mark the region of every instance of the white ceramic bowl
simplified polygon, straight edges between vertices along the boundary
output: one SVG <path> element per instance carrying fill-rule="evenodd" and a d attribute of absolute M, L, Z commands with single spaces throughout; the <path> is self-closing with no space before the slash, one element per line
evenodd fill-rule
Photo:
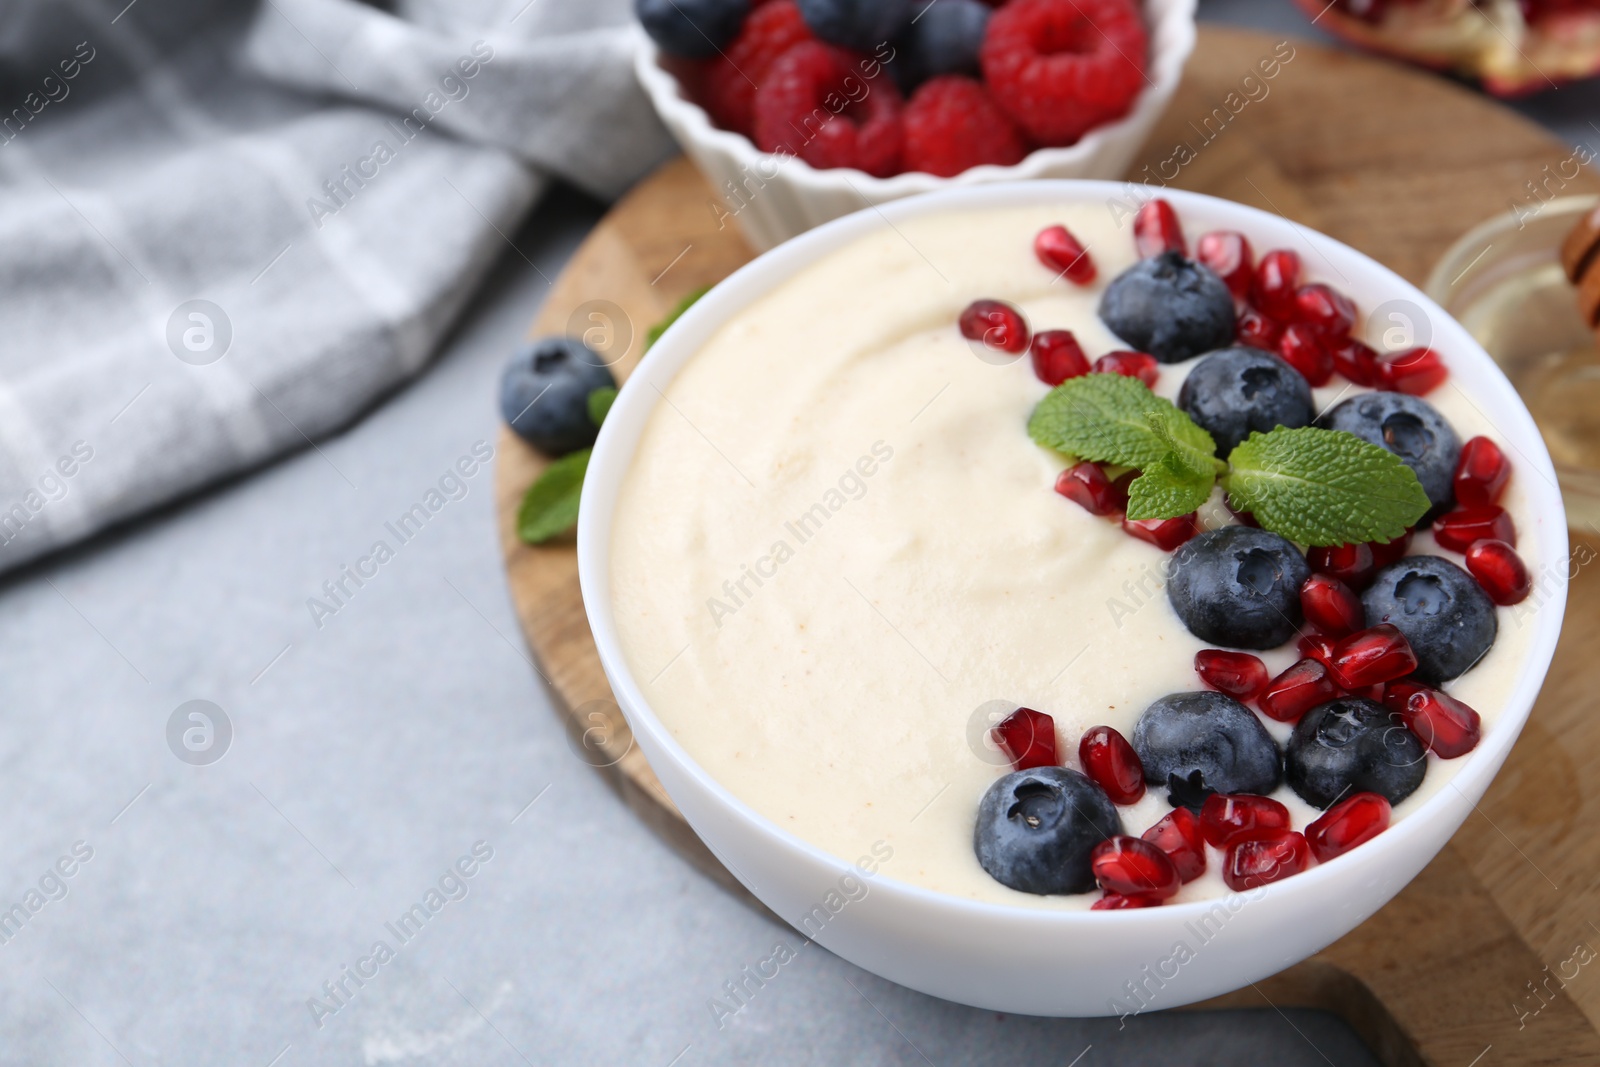
<path fill-rule="evenodd" d="M 1302 960 L 1357 926 L 1407 884 L 1446 843 L 1484 793 L 1527 719 L 1557 643 L 1565 601 L 1564 584 L 1528 620 L 1535 630 L 1527 659 L 1501 715 L 1450 783 L 1382 835 L 1337 859 L 1266 887 L 1220 899 L 1117 912 L 1060 912 L 960 899 L 879 875 L 869 880 L 870 892 L 824 925 L 818 941 L 857 965 L 922 992 L 989 1009 L 1039 1015 L 1114 1015 L 1137 1006 L 1125 983 L 1143 987 L 1150 1008 L 1169 1008 L 1230 991 Z M 1125 190 L 1117 183 L 1050 181 L 958 188 L 838 219 L 756 259 L 710 292 L 665 333 L 620 392 L 589 463 L 577 535 L 584 603 L 604 668 L 640 747 L 689 823 L 732 872 L 778 915 L 795 924 L 850 870 L 850 859 L 829 855 L 755 813 L 697 764 L 658 719 L 619 645 L 610 589 L 610 550 L 617 493 L 647 420 L 673 376 L 728 318 L 808 265 L 881 226 L 946 210 L 996 208 L 1024 203 L 1103 204 Z M 1400 298 L 1429 319 L 1433 346 L 1444 354 L 1453 378 L 1491 417 L 1509 446 L 1536 520 L 1522 535 L 1543 561 L 1567 558 L 1566 524 L 1552 464 L 1534 422 L 1499 369 L 1460 325 L 1399 276 L 1339 242 L 1260 211 L 1206 196 L 1170 190 L 1164 192 L 1193 234 L 1220 227 L 1245 232 L 1256 248 L 1298 248 L 1314 274 L 1332 274 L 1364 311 Z M 1194 958 L 1177 963 L 1173 949 L 1181 939 Z"/>
<path fill-rule="evenodd" d="M 914 171 L 880 179 L 854 169 L 815 169 L 798 158 L 787 160 L 759 150 L 746 136 L 717 128 L 703 109 L 685 97 L 676 77 L 661 66 L 661 54 L 647 35 L 637 29 L 636 74 L 665 125 L 707 178 L 756 250 L 767 250 L 822 223 L 869 206 L 939 189 L 1035 178 L 1115 179 L 1122 177 L 1172 97 L 1195 42 L 1195 0 L 1144 0 L 1150 47 L 1146 87 L 1126 117 L 1096 128 L 1072 146 L 1037 149 L 1013 167 L 979 166 L 950 179 Z"/>

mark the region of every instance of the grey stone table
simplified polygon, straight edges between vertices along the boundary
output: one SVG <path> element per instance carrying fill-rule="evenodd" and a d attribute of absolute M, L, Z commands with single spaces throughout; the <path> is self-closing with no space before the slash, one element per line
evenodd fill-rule
<path fill-rule="evenodd" d="M 854 968 L 758 916 L 694 872 L 637 821 L 574 753 L 526 654 L 507 599 L 496 545 L 488 469 L 458 483 L 441 478 L 494 439 L 496 374 L 566 258 L 603 209 L 558 191 L 514 238 L 492 280 L 428 375 L 340 436 L 0 583 L 0 1064 L 222 1064 L 734 1064 L 1371 1064 L 1371 1057 L 1340 1022 L 1312 1013 L 1162 1014 L 1119 1022 L 1028 1019 L 962 1008 L 909 992 Z M 453 499 L 359 587 L 347 579 L 337 612 L 315 618 L 306 603 L 387 534 L 385 525 L 439 487 Z M 719 1027 L 707 1005 L 746 967 L 785 941 L 799 956 Z M 1262 24 L 1261 7 L 1229 0 L 1206 11 Z"/>

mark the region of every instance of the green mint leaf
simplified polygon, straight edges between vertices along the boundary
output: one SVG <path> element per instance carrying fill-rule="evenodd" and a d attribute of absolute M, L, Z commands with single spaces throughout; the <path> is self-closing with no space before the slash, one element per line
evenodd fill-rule
<path fill-rule="evenodd" d="M 531 544 L 544 543 L 570 530 L 577 523 L 582 485 L 591 453 L 590 449 L 583 449 L 553 461 L 527 491 L 518 513 L 517 529 L 520 539 Z"/>
<path fill-rule="evenodd" d="M 1223 466 L 1214 459 L 1215 444 L 1210 434 L 1164 398 L 1156 396 L 1139 379 L 1113 374 L 1090 374 L 1071 379 L 1054 388 L 1036 407 L 1027 425 L 1030 436 L 1037 443 L 1081 459 L 1146 470 L 1170 454 L 1176 454 L 1181 465 L 1193 471 L 1217 472 Z"/>
<path fill-rule="evenodd" d="M 685 312 L 710 290 L 711 286 L 703 286 L 694 290 L 689 294 L 662 320 L 648 329 L 646 336 L 645 352 L 649 349 L 673 323 L 677 321 Z"/>
<path fill-rule="evenodd" d="M 1167 519 L 1189 514 L 1197 509 L 1209 499 L 1216 479 L 1211 471 L 1196 471 L 1185 463 L 1176 452 L 1170 452 L 1160 460 L 1145 469 L 1141 476 L 1131 483 L 1127 516 L 1130 520 Z"/>
<path fill-rule="evenodd" d="M 1265 433 L 1256 432 L 1232 451 L 1224 484 L 1234 509 L 1252 512 L 1260 525 L 1302 545 L 1317 546 L 1393 540 L 1424 515 L 1431 505 L 1415 474 L 1394 454 L 1348 433 L 1312 427 L 1290 429 L 1281 427 Z"/>
<path fill-rule="evenodd" d="M 596 427 L 603 425 L 604 420 L 616 398 L 618 394 L 618 389 L 611 387 L 602 387 L 591 391 L 586 398 L 587 413 L 590 420 Z"/>

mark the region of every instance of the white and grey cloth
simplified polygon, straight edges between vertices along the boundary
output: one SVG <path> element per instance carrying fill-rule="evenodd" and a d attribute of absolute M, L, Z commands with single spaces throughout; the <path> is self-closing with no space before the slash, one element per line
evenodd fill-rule
<path fill-rule="evenodd" d="M 600 197 L 613 197 L 672 150 L 631 73 L 628 0 L 397 0 L 382 5 L 337 0 L 7 0 L 0 8 L 0 570 L 21 563 L 336 431 L 426 365 L 441 336 L 549 179 L 563 178 Z"/>

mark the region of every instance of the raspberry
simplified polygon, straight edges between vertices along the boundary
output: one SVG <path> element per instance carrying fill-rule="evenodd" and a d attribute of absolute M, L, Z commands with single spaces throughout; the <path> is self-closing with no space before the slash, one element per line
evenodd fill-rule
<path fill-rule="evenodd" d="M 1072 144 L 1091 128 L 1124 115 L 1143 86 L 1147 46 L 1146 31 L 1134 0 L 1013 0 L 993 14 L 980 54 L 985 79 L 997 103 L 1036 141 L 1048 145 Z"/>
<path fill-rule="evenodd" d="M 742 30 L 722 56 L 710 62 L 703 75 L 701 93 L 705 108 L 719 127 L 750 136 L 754 127 L 754 101 L 757 88 L 764 80 L 773 62 L 795 45 L 813 39 L 793 0 L 769 0 L 752 11 Z"/>
<path fill-rule="evenodd" d="M 975 166 L 987 164 L 1006 166 L 1020 162 L 1027 150 L 1022 135 L 1013 122 L 997 107 L 984 87 L 975 79 L 958 75 L 946 75 L 929 80 L 916 90 L 905 110 L 905 168 L 949 178 Z"/>
<path fill-rule="evenodd" d="M 810 40 L 793 46 L 773 63 L 755 97 L 755 142 L 764 151 L 795 155 L 816 168 L 852 167 L 881 178 L 899 172 L 903 146 L 902 99 L 891 79 L 884 74 L 868 79 L 854 55 Z"/>

